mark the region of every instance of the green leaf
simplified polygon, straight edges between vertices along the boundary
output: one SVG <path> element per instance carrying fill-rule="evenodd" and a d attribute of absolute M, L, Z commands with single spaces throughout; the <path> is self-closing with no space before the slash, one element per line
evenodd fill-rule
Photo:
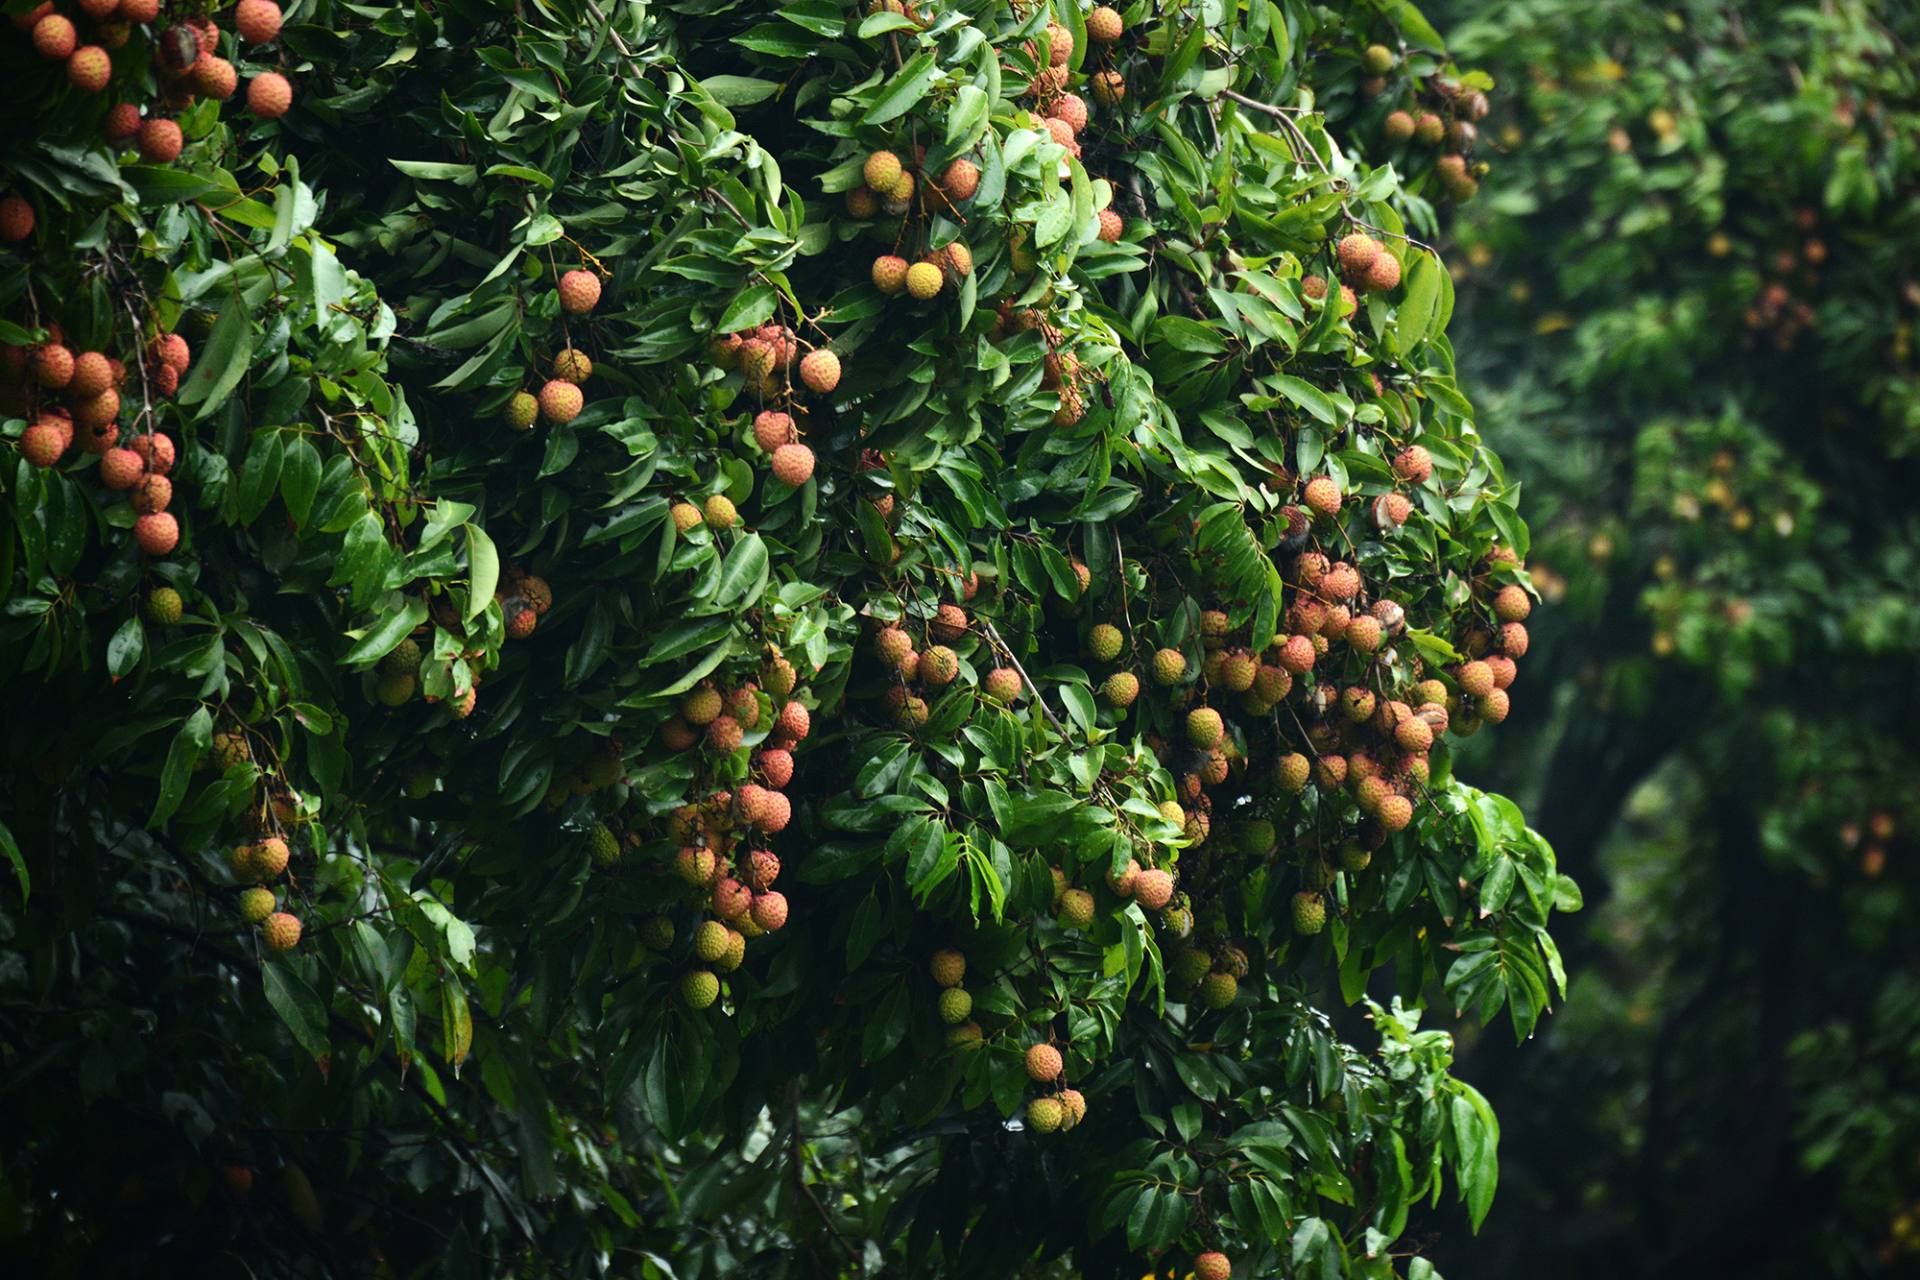
<path fill-rule="evenodd" d="M 426 621 L 428 610 L 425 602 L 417 597 L 408 597 L 402 609 L 384 615 L 339 659 L 342 666 L 358 666 L 376 661 L 390 652 L 417 627 Z"/>
<path fill-rule="evenodd" d="M 329 1051 L 326 1027 L 326 1008 L 316 992 L 286 960 L 273 960 L 262 965 L 262 976 L 266 999 L 292 1033 L 297 1043 L 317 1060 Z"/>
<path fill-rule="evenodd" d="M 923 51 L 908 61 L 890 81 L 862 118 L 861 125 L 868 126 L 883 124 L 903 116 L 923 98 L 940 71 L 934 53 Z"/>
<path fill-rule="evenodd" d="M 162 769 L 159 793 L 147 823 L 148 828 L 161 825 L 179 808 L 192 773 L 210 746 L 212 721 L 210 711 L 202 705 L 184 722 L 172 741 Z"/>
<path fill-rule="evenodd" d="M 470 592 L 465 617 L 469 621 L 483 613 L 492 601 L 499 580 L 499 557 L 493 542 L 480 525 L 469 521 L 465 526 L 469 562 Z"/>
<path fill-rule="evenodd" d="M 11 831 L 3 820 L 0 820 L 0 852 L 4 852 L 12 865 L 20 887 L 23 903 L 30 899 L 30 876 L 24 857 Z"/>
<path fill-rule="evenodd" d="M 188 375 L 180 387 L 177 400 L 184 407 L 198 406 L 197 418 L 204 418 L 223 403 L 244 376 L 251 363 L 253 348 L 253 329 L 245 299 L 237 292 L 229 295 L 216 321 L 203 351 L 198 354 Z"/>
<path fill-rule="evenodd" d="M 144 630 L 139 616 L 130 616 L 120 626 L 109 641 L 107 649 L 107 662 L 109 674 L 116 679 L 124 676 L 134 669 L 144 652 L 145 642 Z"/>
<path fill-rule="evenodd" d="M 731 333 L 759 326 L 772 318 L 777 305 L 779 295 L 771 285 L 757 284 L 744 289 L 733 298 L 717 326 L 719 333 Z"/>

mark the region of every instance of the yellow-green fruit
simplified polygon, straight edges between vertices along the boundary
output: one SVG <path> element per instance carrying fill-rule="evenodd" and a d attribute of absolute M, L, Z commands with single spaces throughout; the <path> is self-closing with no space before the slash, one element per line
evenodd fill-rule
<path fill-rule="evenodd" d="M 529 392 L 521 391 L 515 393 L 508 401 L 502 410 L 504 421 L 515 430 L 529 430 L 538 418 L 539 406 L 537 398 Z"/>
<path fill-rule="evenodd" d="M 588 833 L 589 849 L 595 863 L 603 867 L 612 865 L 620 859 L 621 847 L 618 837 L 604 824 L 596 824 Z"/>
<path fill-rule="evenodd" d="M 1184 810 L 1177 801 L 1169 800 L 1158 804 L 1158 811 L 1163 819 L 1177 827 L 1185 827 L 1186 815 Z"/>
<path fill-rule="evenodd" d="M 744 961 L 746 937 L 740 930 L 731 929 L 727 930 L 727 951 L 716 963 L 716 967 L 722 971 L 730 973 L 736 971 Z M 742 922 L 745 926 L 756 927 L 750 917 Z"/>
<path fill-rule="evenodd" d="M 1379 76 L 1384 75 L 1393 69 L 1396 61 L 1393 51 L 1383 44 L 1372 44 L 1365 49 L 1362 56 L 1362 64 L 1371 75 Z"/>
<path fill-rule="evenodd" d="M 957 987 L 964 978 L 966 963 L 965 957 L 960 951 L 953 949 L 944 949 L 933 954 L 930 964 L 930 972 L 936 983 L 945 988 Z"/>
<path fill-rule="evenodd" d="M 1326 922 L 1326 909 L 1324 901 L 1318 892 L 1302 891 L 1292 899 L 1292 920 L 1296 932 L 1310 936 L 1322 932 Z"/>
<path fill-rule="evenodd" d="M 1225 1009 L 1236 1000 L 1238 992 L 1238 981 L 1231 974 L 1222 972 L 1209 972 L 1201 982 L 1198 994 L 1201 1005 L 1212 1010 Z"/>
<path fill-rule="evenodd" d="M 1195 747 L 1205 751 L 1220 745 L 1225 733 L 1224 723 L 1218 711 L 1207 707 L 1199 707 L 1189 712 L 1186 721 L 1186 731 L 1189 742 Z"/>
<path fill-rule="evenodd" d="M 155 589 L 148 595 L 146 602 L 146 612 L 148 619 L 157 625 L 169 626 L 178 622 L 183 614 L 183 601 L 178 592 L 170 587 L 163 586 Z"/>
<path fill-rule="evenodd" d="M 707 523 L 718 529 L 724 530 L 733 528 L 738 520 L 737 510 L 733 502 L 723 494 L 715 494 L 706 498 L 704 506 L 704 516 Z"/>
<path fill-rule="evenodd" d="M 1352 874 L 1366 869 L 1370 863 L 1372 855 L 1370 851 L 1356 841 L 1346 841 L 1339 850 L 1339 859 L 1342 869 Z"/>
<path fill-rule="evenodd" d="M 1118 672 L 1108 677 L 1101 687 L 1101 693 L 1110 704 L 1117 708 L 1126 709 L 1137 699 L 1140 689 L 1140 683 L 1137 676 L 1130 672 Z"/>
<path fill-rule="evenodd" d="M 422 658 L 422 651 L 419 643 L 410 638 L 405 638 L 379 662 L 379 670 L 382 674 L 403 673 L 412 675 L 416 673 Z"/>
<path fill-rule="evenodd" d="M 1311 762 L 1301 753 L 1288 753 L 1277 762 L 1276 771 L 1277 778 L 1283 790 L 1290 792 L 1298 792 L 1306 786 L 1311 770 Z"/>
<path fill-rule="evenodd" d="M 673 504 L 670 508 L 670 515 L 677 531 L 684 534 L 701 524 L 704 518 L 700 508 L 690 503 L 681 502 Z"/>
<path fill-rule="evenodd" d="M 696 970 L 685 974 L 680 983 L 680 993 L 683 1000 L 689 1007 L 698 1010 L 712 1006 L 718 998 L 720 990 L 719 978 L 709 970 Z"/>
<path fill-rule="evenodd" d="M 956 986 L 942 990 L 938 1003 L 938 1012 L 942 1020 L 951 1026 L 965 1022 L 970 1016 L 973 1003 L 971 995 L 963 988 Z"/>
<path fill-rule="evenodd" d="M 1058 913 L 1059 923 L 1064 927 L 1074 929 L 1084 929 L 1092 923 L 1095 904 L 1092 896 L 1087 890 L 1072 888 L 1061 895 Z"/>
<path fill-rule="evenodd" d="M 1056 1098 L 1044 1097 L 1031 1100 L 1026 1107 L 1026 1122 L 1035 1132 L 1050 1133 L 1059 1131 L 1066 1118 L 1065 1108 Z"/>
<path fill-rule="evenodd" d="M 277 906 L 276 897 L 272 890 L 262 887 L 255 887 L 244 890 L 239 897 L 239 908 L 242 919 L 249 924 L 258 924 L 266 920 L 275 910 Z"/>
<path fill-rule="evenodd" d="M 399 707 L 409 701 L 413 696 L 417 686 L 417 679 L 410 671 L 382 673 L 376 680 L 376 695 L 382 704 L 389 707 Z"/>
<path fill-rule="evenodd" d="M 283 912 L 275 912 L 267 916 L 263 924 L 263 938 L 270 950 L 282 952 L 290 950 L 299 943 L 302 931 L 301 923 L 298 918 Z"/>
<path fill-rule="evenodd" d="M 863 180 L 870 189 L 881 195 L 889 195 L 894 191 L 903 172 L 899 157 L 890 151 L 881 150 L 871 153 L 864 163 L 862 171 Z"/>
<path fill-rule="evenodd" d="M 1212 969 L 1212 961 L 1209 953 L 1200 948 L 1188 946 L 1180 949 L 1173 957 L 1172 968 L 1175 979 L 1183 985 L 1191 986 L 1201 982 Z"/>
<path fill-rule="evenodd" d="M 210 753 L 216 767 L 222 770 L 247 762 L 251 758 L 244 732 L 234 731 L 213 734 L 211 741 Z"/>
<path fill-rule="evenodd" d="M 979 1048 L 983 1041 L 983 1033 L 978 1024 L 970 1020 L 950 1028 L 946 1034 L 946 1042 L 949 1046 L 965 1051 Z"/>
<path fill-rule="evenodd" d="M 1251 819 L 1240 830 L 1240 846 L 1243 852 L 1255 856 L 1262 856 L 1276 849 L 1278 837 L 1274 824 L 1267 819 Z"/>
<path fill-rule="evenodd" d="M 663 915 L 654 915 L 643 921 L 640 930 L 641 942 L 650 949 L 662 953 L 672 947 L 675 936 L 675 927 L 671 918 Z"/>
<path fill-rule="evenodd" d="M 1122 634 L 1119 629 L 1111 624 L 1102 623 L 1094 626 L 1089 633 L 1087 643 L 1088 652 L 1097 662 L 1111 662 L 1118 656 L 1124 643 Z"/>
<path fill-rule="evenodd" d="M 920 300 L 928 300 L 938 295 L 944 284 L 944 274 L 937 265 L 925 261 L 913 264 L 908 270 L 905 277 L 907 291 L 913 297 Z"/>
<path fill-rule="evenodd" d="M 1171 686 L 1180 682 L 1186 674 L 1187 660 L 1179 650 L 1164 648 L 1155 653 L 1152 664 L 1152 671 L 1155 682 L 1162 686 Z"/>
<path fill-rule="evenodd" d="M 719 921 L 707 920 L 697 927 L 693 940 L 693 950 L 696 957 L 704 963 L 713 963 L 721 960 L 727 955 L 730 945 L 730 930 Z"/>

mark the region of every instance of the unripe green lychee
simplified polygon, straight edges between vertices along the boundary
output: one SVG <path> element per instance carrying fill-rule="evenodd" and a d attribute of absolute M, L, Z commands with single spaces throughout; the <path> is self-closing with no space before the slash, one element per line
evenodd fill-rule
<path fill-rule="evenodd" d="M 1117 658 L 1124 643 L 1124 639 L 1118 627 L 1107 623 L 1100 623 L 1091 628 L 1087 640 L 1087 649 L 1090 656 L 1097 662 L 1110 662 Z"/>
<path fill-rule="evenodd" d="M 1218 711 L 1208 707 L 1200 707 L 1189 711 L 1186 720 L 1186 734 L 1191 745 L 1202 750 L 1212 749 L 1222 741 L 1225 731 L 1224 723 Z"/>
<path fill-rule="evenodd" d="M 1276 763 L 1276 778 L 1283 790 L 1290 792 L 1298 792 L 1305 787 L 1311 772 L 1311 762 L 1302 754 L 1296 752 L 1283 755 Z"/>
<path fill-rule="evenodd" d="M 592 361 L 586 354 L 568 346 L 555 354 L 549 370 L 554 378 L 579 385 L 591 377 L 593 369 Z"/>
<path fill-rule="evenodd" d="M 1238 981 L 1229 973 L 1214 971 L 1207 974 L 1200 983 L 1198 993 L 1199 1002 L 1209 1010 L 1222 1010 L 1234 1003 L 1238 993 Z"/>
<path fill-rule="evenodd" d="M 239 897 L 239 909 L 242 919 L 250 925 L 263 923 L 277 908 L 276 896 L 272 890 L 264 887 L 253 887 L 242 891 Z"/>
<path fill-rule="evenodd" d="M 1394 52 L 1387 46 L 1375 43 L 1366 47 L 1361 58 L 1362 65 L 1370 75 L 1383 76 L 1393 69 L 1396 59 Z"/>
<path fill-rule="evenodd" d="M 618 837 L 604 824 L 596 824 L 588 831 L 588 847 L 594 862 L 601 867 L 611 866 L 619 860 L 622 851 Z"/>
<path fill-rule="evenodd" d="M 1172 974 L 1180 984 L 1190 986 L 1200 983 L 1212 969 L 1212 959 L 1208 952 L 1198 947 L 1186 946 L 1175 952 L 1172 961 Z"/>
<path fill-rule="evenodd" d="M 723 494 L 713 494 L 706 498 L 704 504 L 704 516 L 706 523 L 717 529 L 724 530 L 733 528 L 738 522 L 737 509 L 731 499 Z"/>
<path fill-rule="evenodd" d="M 1025 1115 L 1028 1126 L 1038 1133 L 1053 1133 L 1060 1129 L 1065 1119 L 1065 1109 L 1057 1099 L 1049 1097 L 1032 1099 L 1027 1105 Z"/>
<path fill-rule="evenodd" d="M 1321 932 L 1326 922 L 1326 908 L 1324 900 L 1318 892 L 1304 891 L 1293 896 L 1291 911 L 1294 930 L 1303 935 L 1314 935 Z"/>
<path fill-rule="evenodd" d="M 946 1032 L 946 1043 L 950 1047 L 965 1051 L 976 1049 L 983 1043 L 983 1031 L 976 1022 L 968 1021 L 952 1027 Z"/>
<path fill-rule="evenodd" d="M 709 920 L 698 926 L 693 937 L 693 952 L 702 963 L 713 963 L 723 959 L 729 948 L 729 928 L 719 921 Z"/>
<path fill-rule="evenodd" d="M 1337 855 L 1342 869 L 1350 873 L 1356 873 L 1366 869 L 1370 863 L 1372 855 L 1370 850 L 1356 841 L 1350 840 L 1342 844 Z"/>
<path fill-rule="evenodd" d="M 1109 676 L 1101 687 L 1101 695 L 1114 707 L 1124 709 L 1130 706 L 1137 698 L 1140 690 L 1140 684 L 1137 676 L 1130 672 L 1121 671 Z"/>
<path fill-rule="evenodd" d="M 1219 678 L 1221 686 L 1231 692 L 1244 692 L 1252 687 L 1259 668 L 1251 655 L 1245 650 L 1233 650 L 1227 652 L 1221 664 Z"/>
<path fill-rule="evenodd" d="M 664 952 L 672 947 L 675 936 L 675 927 L 671 918 L 664 915 L 654 915 L 645 919 L 640 926 L 640 937 L 643 944 L 655 952 Z"/>
<path fill-rule="evenodd" d="M 1083 929 L 1089 926 L 1093 920 L 1095 905 L 1092 895 L 1084 889 L 1071 888 L 1061 895 L 1058 907 L 1058 921 L 1063 927 L 1071 929 Z"/>
<path fill-rule="evenodd" d="M 942 1020 L 951 1026 L 965 1022 L 970 1016 L 973 1004 L 971 994 L 962 987 L 954 986 L 945 989 L 941 992 L 938 1002 L 938 1012 Z"/>
<path fill-rule="evenodd" d="M 1157 651 L 1154 656 L 1152 666 L 1153 677 L 1156 683 L 1164 687 L 1177 684 L 1184 678 L 1187 668 L 1187 659 L 1178 649 L 1164 648 Z"/>
<path fill-rule="evenodd" d="M 381 672 L 375 680 L 375 695 L 381 704 L 390 708 L 400 707 L 412 699 L 417 688 L 417 677 L 411 672 L 405 671 Z"/>
<path fill-rule="evenodd" d="M 527 430 L 533 426 L 539 415 L 539 402 L 533 394 L 525 391 L 520 391 L 512 395 L 502 410 L 503 418 L 510 427 L 516 430 Z"/>
<path fill-rule="evenodd" d="M 1278 835 L 1274 824 L 1269 820 L 1262 818 L 1248 820 L 1240 829 L 1240 849 L 1246 854 L 1258 857 L 1271 852 L 1277 847 Z"/>
<path fill-rule="evenodd" d="M 183 615 L 184 606 L 180 594 L 173 587 L 161 586 L 150 592 L 146 600 L 146 612 L 148 619 L 157 625 L 168 626 L 178 623 Z M 1489 688 L 1492 679 L 1489 675 Z"/>
<path fill-rule="evenodd" d="M 711 1007 L 719 998 L 720 984 L 717 975 L 707 970 L 694 970 L 684 975 L 680 984 L 680 993 L 684 1002 L 692 1009 L 701 1010 Z"/>

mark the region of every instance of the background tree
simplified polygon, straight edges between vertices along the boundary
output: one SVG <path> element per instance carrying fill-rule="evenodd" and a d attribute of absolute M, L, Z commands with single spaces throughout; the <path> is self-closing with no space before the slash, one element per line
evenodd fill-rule
<path fill-rule="evenodd" d="M 144 0 L 56 11 L 18 1 L 3 59 L 28 125 L 4 134 L 7 413 L 5 848 L 20 881 L 4 920 L 9 1248 L 35 1272 L 247 1266 L 276 1273 L 1009 1274 L 1432 1274 L 1400 1240 L 1414 1202 L 1457 1195 L 1477 1228 L 1495 1191 L 1497 1121 L 1420 1013 L 1429 996 L 1527 1035 L 1566 981 L 1546 920 L 1579 896 L 1514 805 L 1454 777 L 1451 743 L 1505 717 L 1533 603 L 1515 494 L 1453 378 L 1451 280 L 1432 251 L 1433 191 L 1472 193 L 1455 140 L 1488 106 L 1412 6 L 1351 18 L 1308 7 L 766 6 L 239 6 L 217 18 Z M 1407 165 L 1358 164 L 1329 135 L 1314 98 L 1418 107 Z"/>
<path fill-rule="evenodd" d="M 1458 43 L 1499 80 L 1490 134 L 1509 155 L 1462 231 L 1463 372 L 1526 474 L 1551 610 L 1535 649 L 1555 698 L 1525 700 L 1484 770 L 1527 798 L 1566 866 L 1604 905 L 1569 953 L 1586 984 L 1535 1054 L 1477 1042 L 1470 1068 L 1530 1105 L 1507 1113 L 1510 1202 L 1526 1202 L 1526 1226 L 1450 1257 L 1503 1271 L 1554 1266 L 1575 1274 L 1873 1274 L 1907 1265 L 1914 1238 L 1914 955 L 1898 924 L 1912 909 L 1913 636 L 1914 466 L 1913 270 L 1914 14 L 1884 5 L 1537 5 L 1463 6 Z"/>

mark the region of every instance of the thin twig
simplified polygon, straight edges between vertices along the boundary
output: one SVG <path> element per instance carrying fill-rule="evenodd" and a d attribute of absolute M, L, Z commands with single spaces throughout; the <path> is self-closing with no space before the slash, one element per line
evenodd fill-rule
<path fill-rule="evenodd" d="M 1064 725 L 1054 714 L 1045 701 L 1040 689 L 1026 672 L 1017 657 L 999 634 L 991 621 L 983 618 L 982 623 L 996 647 L 1004 653 L 1022 679 L 1023 683 L 1032 693 L 1035 702 L 1063 738 L 1067 738 L 1067 731 Z"/>

